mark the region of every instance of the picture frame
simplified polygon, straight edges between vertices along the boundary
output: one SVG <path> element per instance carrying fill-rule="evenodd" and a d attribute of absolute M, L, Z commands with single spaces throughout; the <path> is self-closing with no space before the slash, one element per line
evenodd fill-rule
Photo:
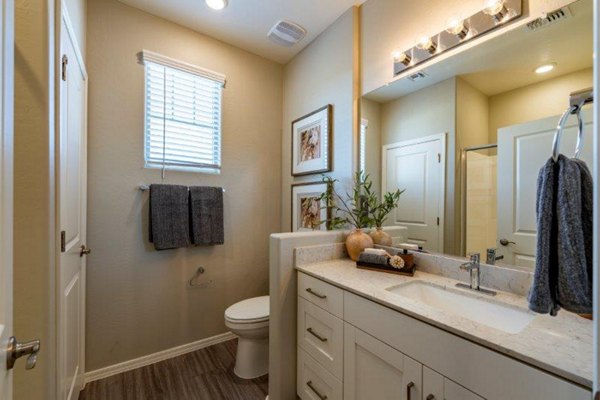
<path fill-rule="evenodd" d="M 327 191 L 328 184 L 320 181 L 318 182 L 299 183 L 291 185 L 291 227 L 293 232 L 304 231 L 326 230 L 328 229 L 331 212 L 330 208 L 323 207 L 323 201 L 318 199 L 321 195 Z"/>
<path fill-rule="evenodd" d="M 293 121 L 292 124 L 292 155 L 291 164 L 292 176 L 300 176 L 328 172 L 332 169 L 331 163 L 332 157 L 332 127 L 333 107 L 329 104 Z"/>

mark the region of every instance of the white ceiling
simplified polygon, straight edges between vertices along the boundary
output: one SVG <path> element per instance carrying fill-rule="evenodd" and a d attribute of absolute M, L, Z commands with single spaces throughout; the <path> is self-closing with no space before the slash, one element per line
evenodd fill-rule
<path fill-rule="evenodd" d="M 223 41 L 280 63 L 286 63 L 352 6 L 361 4 L 366 0 L 229 0 L 228 7 L 220 11 L 215 11 L 207 7 L 204 0 L 119 0 L 121 2 Z M 301 42 L 289 48 L 274 44 L 267 37 L 267 33 L 274 24 L 283 18 L 298 23 L 308 31 L 307 35 Z"/>
<path fill-rule="evenodd" d="M 423 79 L 413 82 L 405 78 L 401 78 L 388 85 L 369 93 L 365 97 L 381 102 L 387 102 L 455 76 L 460 76 L 489 97 L 494 95 L 593 66 L 593 0 L 579 0 L 569 5 L 573 17 L 536 31 L 531 31 L 523 26 L 503 34 L 446 59 L 442 62 L 435 63 L 422 69 L 428 76 Z M 557 66 L 552 72 L 541 75 L 533 73 L 536 67 L 553 61 Z"/>

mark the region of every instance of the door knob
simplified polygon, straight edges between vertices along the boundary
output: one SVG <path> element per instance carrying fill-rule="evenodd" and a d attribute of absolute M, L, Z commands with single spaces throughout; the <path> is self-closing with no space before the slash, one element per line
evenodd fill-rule
<path fill-rule="evenodd" d="M 91 253 L 91 249 L 86 247 L 85 245 L 81 245 L 80 248 L 80 257 L 83 257 L 85 255 L 89 255 Z"/>
<path fill-rule="evenodd" d="M 506 239 L 502 238 L 504 239 L 500 239 L 499 242 L 502 246 L 506 246 L 510 244 L 516 244 L 516 242 L 510 241 Z"/>
<path fill-rule="evenodd" d="M 23 356 L 28 355 L 26 362 L 25 368 L 29 370 L 35 367 L 40 349 L 40 340 L 34 340 L 23 343 L 18 342 L 14 336 L 9 339 L 7 351 L 7 369 L 9 370 L 13 368 L 17 359 Z"/>

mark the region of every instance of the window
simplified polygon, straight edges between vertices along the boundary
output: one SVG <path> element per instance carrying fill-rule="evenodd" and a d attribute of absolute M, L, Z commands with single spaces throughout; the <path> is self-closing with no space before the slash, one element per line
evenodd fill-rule
<path fill-rule="evenodd" d="M 364 119 L 361 119 L 360 131 L 359 136 L 359 171 L 362 171 L 363 174 L 366 174 L 366 140 L 368 125 L 368 120 Z"/>
<path fill-rule="evenodd" d="M 221 106 L 222 92 L 225 82 L 225 76 L 188 64 L 184 63 L 144 50 L 140 60 L 145 66 L 145 168 L 155 168 L 213 173 L 220 174 L 221 166 Z"/>

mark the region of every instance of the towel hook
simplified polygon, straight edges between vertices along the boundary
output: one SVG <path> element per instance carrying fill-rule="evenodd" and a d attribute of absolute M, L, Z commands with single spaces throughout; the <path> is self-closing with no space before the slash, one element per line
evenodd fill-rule
<path fill-rule="evenodd" d="M 571 114 L 575 114 L 578 120 L 578 135 L 575 153 L 573 158 L 579 158 L 580 153 L 583 145 L 583 121 L 580 113 L 585 101 L 582 101 L 580 104 L 571 106 L 564 112 L 559 121 L 556 132 L 554 137 L 552 149 L 552 158 L 555 162 L 558 160 L 559 152 L 560 141 L 562 133 L 568 119 Z"/>

